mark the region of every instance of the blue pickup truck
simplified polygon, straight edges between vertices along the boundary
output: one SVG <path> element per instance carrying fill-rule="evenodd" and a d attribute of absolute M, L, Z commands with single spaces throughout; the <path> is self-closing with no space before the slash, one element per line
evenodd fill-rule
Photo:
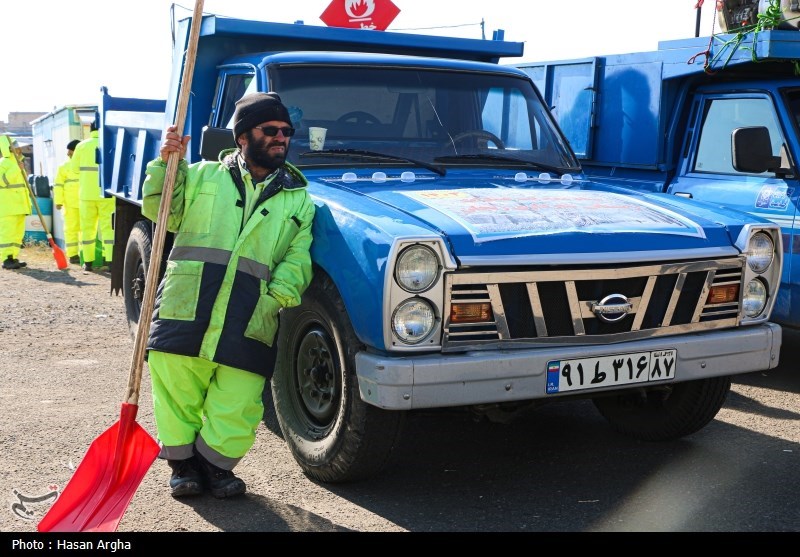
<path fill-rule="evenodd" d="M 523 55 L 522 43 L 451 38 L 240 20 L 207 15 L 203 19 L 186 130 L 192 137 L 188 160 L 217 159 L 220 149 L 233 145 L 230 123 L 235 101 L 247 92 L 275 90 L 290 107 L 296 128 L 288 159 L 306 174 L 316 206 L 313 246 L 314 278 L 300 306 L 281 311 L 278 366 L 265 398 L 297 463 L 308 476 L 323 482 L 353 482 L 378 474 L 389 461 L 409 411 L 452 408 L 495 421 L 507 421 L 527 406 L 588 397 L 615 430 L 641 440 L 662 441 L 688 436 L 707 425 L 722 407 L 734 375 L 776 367 L 781 347 L 781 327 L 768 321 L 778 295 L 784 250 L 778 225 L 766 219 L 663 193 L 632 190 L 589 180 L 528 74 L 498 61 Z M 124 297 L 132 332 L 137 329 L 152 238 L 152 223 L 141 216 L 141 187 L 146 163 L 156 156 L 162 132 L 174 117 L 190 21 L 178 24 L 170 96 L 165 100 L 115 98 L 104 89 L 100 105 L 101 180 L 107 194 L 116 197 L 115 246 L 111 286 Z M 324 144 L 310 141 L 310 128 L 324 128 Z"/>
<path fill-rule="evenodd" d="M 800 328 L 800 224 L 797 210 L 800 197 L 798 166 L 800 159 L 800 33 L 797 29 L 743 30 L 730 29 L 725 34 L 659 43 L 658 50 L 569 60 L 512 64 L 529 74 L 541 91 L 582 166 L 586 177 L 593 181 L 648 192 L 659 192 L 738 209 L 781 225 L 784 268 L 772 320 L 786 327 Z"/>

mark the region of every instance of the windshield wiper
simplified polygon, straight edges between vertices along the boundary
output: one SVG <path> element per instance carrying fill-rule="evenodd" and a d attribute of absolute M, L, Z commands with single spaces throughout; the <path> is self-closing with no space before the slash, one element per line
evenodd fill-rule
<path fill-rule="evenodd" d="M 447 155 L 438 157 L 433 160 L 440 162 L 455 161 L 463 159 L 472 160 L 481 160 L 509 162 L 549 172 L 560 175 L 564 174 L 568 169 L 526 160 L 504 155 L 488 154 L 463 154 L 459 155 Z"/>
<path fill-rule="evenodd" d="M 350 149 L 325 149 L 327 150 L 303 152 L 298 156 L 303 157 L 320 156 L 325 157 L 353 157 L 372 160 L 381 159 L 396 161 L 404 161 L 427 169 L 441 176 L 446 176 L 446 169 L 438 165 L 397 155 L 364 150 Z"/>

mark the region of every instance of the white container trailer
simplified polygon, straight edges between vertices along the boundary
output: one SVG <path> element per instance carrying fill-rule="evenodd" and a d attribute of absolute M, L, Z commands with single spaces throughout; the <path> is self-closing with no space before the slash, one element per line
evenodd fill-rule
<path fill-rule="evenodd" d="M 86 104 L 74 104 L 59 108 L 31 122 L 33 139 L 33 157 L 36 168 L 32 169 L 34 174 L 46 176 L 51 187 L 54 185 L 58 167 L 67 160 L 67 144 L 74 139 L 82 140 L 89 137 L 89 127 L 95 117 L 97 106 Z M 65 247 L 63 228 L 63 208 L 60 212 L 53 205 L 52 226 L 51 233 L 58 244 L 63 248 Z"/>

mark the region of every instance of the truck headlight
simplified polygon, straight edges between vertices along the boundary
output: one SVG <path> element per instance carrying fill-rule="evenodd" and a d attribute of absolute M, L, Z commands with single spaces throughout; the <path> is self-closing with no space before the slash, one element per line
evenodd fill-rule
<path fill-rule="evenodd" d="M 767 233 L 759 232 L 752 236 L 749 242 L 747 252 L 747 261 L 750 268 L 753 272 L 760 274 L 767 270 L 773 261 L 775 248 L 771 238 Z"/>
<path fill-rule="evenodd" d="M 743 306 L 744 312 L 747 317 L 756 317 L 761 314 L 765 307 L 767 302 L 767 290 L 764 284 L 760 279 L 757 278 L 750 281 L 745 289 L 743 300 Z"/>
<path fill-rule="evenodd" d="M 439 258 L 433 250 L 424 245 L 416 244 L 403 250 L 398 257 L 395 269 L 395 277 L 398 284 L 405 290 L 411 293 L 417 293 L 425 291 L 431 287 L 438 277 L 440 266 Z"/>
<path fill-rule="evenodd" d="M 401 341 L 407 344 L 416 344 L 424 340 L 432 331 L 436 321 L 435 314 L 432 305 L 422 298 L 413 298 L 405 301 L 396 308 L 392 316 L 392 327 L 395 334 Z"/>

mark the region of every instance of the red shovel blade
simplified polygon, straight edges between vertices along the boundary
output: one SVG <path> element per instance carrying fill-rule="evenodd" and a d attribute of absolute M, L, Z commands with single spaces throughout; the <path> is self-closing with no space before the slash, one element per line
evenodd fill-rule
<path fill-rule="evenodd" d="M 115 531 L 137 488 L 160 451 L 158 443 L 134 420 L 139 406 L 123 403 L 119 421 L 113 425 L 93 441 L 75 473 L 55 502 L 37 526 L 38 532 L 111 532 Z"/>
<path fill-rule="evenodd" d="M 68 262 L 64 252 L 60 248 L 52 237 L 48 237 L 49 243 L 52 249 L 53 255 L 56 262 L 59 270 L 63 270 L 68 268 Z"/>

